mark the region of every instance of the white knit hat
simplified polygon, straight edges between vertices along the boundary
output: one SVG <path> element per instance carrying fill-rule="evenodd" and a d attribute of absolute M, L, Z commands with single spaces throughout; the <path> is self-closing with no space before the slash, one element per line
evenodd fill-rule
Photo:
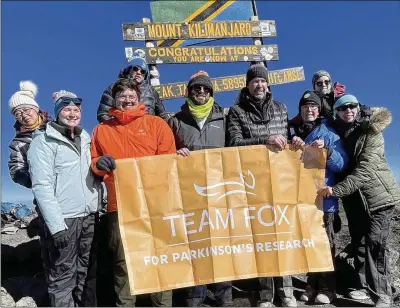
<path fill-rule="evenodd" d="M 12 95 L 9 101 L 9 108 L 11 113 L 14 114 L 15 111 L 19 108 L 25 107 L 29 107 L 35 109 L 38 113 L 39 109 L 39 105 L 35 100 L 35 96 L 37 95 L 38 89 L 36 84 L 31 81 L 21 81 L 19 85 L 20 85 L 20 91 L 18 91 Z"/>

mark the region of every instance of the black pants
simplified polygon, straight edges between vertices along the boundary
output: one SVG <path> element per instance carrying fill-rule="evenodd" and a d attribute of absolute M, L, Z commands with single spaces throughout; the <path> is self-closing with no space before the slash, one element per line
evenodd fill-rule
<path fill-rule="evenodd" d="M 348 219 L 354 257 L 355 267 L 359 274 L 358 287 L 367 287 L 372 300 L 376 302 L 379 298 L 385 302 L 390 303 L 392 292 L 390 281 L 388 241 L 390 234 L 390 226 L 393 213 L 394 207 L 388 208 L 374 212 L 370 215 L 367 214 L 363 206 L 361 199 L 357 199 L 357 195 L 350 198 L 344 199 L 343 203 L 346 213 Z"/>
<path fill-rule="evenodd" d="M 208 285 L 203 285 L 191 287 L 186 288 L 182 290 L 185 298 L 185 305 L 189 307 L 197 307 L 202 304 L 207 294 L 207 286 L 214 292 L 215 299 L 220 306 L 225 303 L 232 303 L 232 282 L 221 282 L 219 283 L 210 284 Z"/>
<path fill-rule="evenodd" d="M 112 251 L 112 262 L 111 266 L 113 270 L 114 284 L 114 289 L 116 297 L 116 306 L 133 307 L 136 303 L 136 296 L 131 295 L 127 268 L 123 246 L 119 230 L 118 219 L 118 212 L 112 212 L 107 214 L 108 218 L 109 246 Z M 150 295 L 153 306 L 160 307 L 172 307 L 172 291 L 164 291 L 162 292 L 157 292 Z"/>
<path fill-rule="evenodd" d="M 96 304 L 95 299 L 95 283 L 94 268 L 95 264 L 91 264 L 90 258 L 96 220 L 96 215 L 92 214 L 84 217 L 65 219 L 70 239 L 69 245 L 65 248 L 60 250 L 55 247 L 53 239 L 47 227 L 41 218 L 41 251 L 48 289 L 50 305 L 54 307 L 67 307 L 82 306 Z"/>
<path fill-rule="evenodd" d="M 312 273 L 307 274 L 307 286 L 319 291 L 326 291 L 334 293 L 336 290 L 336 278 L 335 273 L 333 270 L 332 272 Z M 334 219 L 341 219 L 338 215 L 334 213 L 324 213 L 323 219 L 325 228 L 328 238 L 330 246 L 333 264 L 335 264 L 336 247 L 335 242 L 335 227 L 334 229 L 335 224 L 339 224 Z"/>

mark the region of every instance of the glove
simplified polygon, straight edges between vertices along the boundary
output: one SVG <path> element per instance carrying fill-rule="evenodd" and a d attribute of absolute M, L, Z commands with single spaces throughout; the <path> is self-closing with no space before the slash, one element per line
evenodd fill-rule
<path fill-rule="evenodd" d="M 99 170 L 108 171 L 112 171 L 116 169 L 116 165 L 115 161 L 113 157 L 109 155 L 103 155 L 97 160 L 96 165 L 97 169 Z"/>
<path fill-rule="evenodd" d="M 346 87 L 343 85 L 337 82 L 335 82 L 333 86 L 334 97 L 336 98 L 337 97 L 341 96 L 345 93 Z"/>
<path fill-rule="evenodd" d="M 68 230 L 63 230 L 58 232 L 53 235 L 54 244 L 57 249 L 63 249 L 68 246 L 70 239 L 68 232 Z"/>

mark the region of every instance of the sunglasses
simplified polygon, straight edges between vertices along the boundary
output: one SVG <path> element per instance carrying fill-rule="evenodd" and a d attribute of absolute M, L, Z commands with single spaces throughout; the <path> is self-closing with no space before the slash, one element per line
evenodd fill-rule
<path fill-rule="evenodd" d="M 66 98 L 62 98 L 57 101 L 57 104 L 61 104 L 70 105 L 68 104 L 81 105 L 82 103 L 82 99 L 80 98 L 72 98 L 64 97 Z"/>
<path fill-rule="evenodd" d="M 209 88 L 202 86 L 197 85 L 193 87 L 193 90 L 196 92 L 200 92 L 201 90 L 202 88 L 205 93 L 210 93 L 211 91 Z"/>
<path fill-rule="evenodd" d="M 142 69 L 139 68 L 139 67 L 135 67 L 132 69 L 134 73 L 135 71 L 136 73 L 139 72 L 143 75 L 147 74 L 146 73 L 146 70 Z"/>
<path fill-rule="evenodd" d="M 345 104 L 347 105 L 343 105 L 336 108 L 337 111 L 346 111 L 348 109 L 354 109 L 358 107 L 358 104 Z"/>
<path fill-rule="evenodd" d="M 324 80 L 326 81 L 322 81 L 316 82 L 316 85 L 320 86 L 320 87 L 324 85 L 322 84 L 329 85 L 331 82 L 331 80 Z"/>

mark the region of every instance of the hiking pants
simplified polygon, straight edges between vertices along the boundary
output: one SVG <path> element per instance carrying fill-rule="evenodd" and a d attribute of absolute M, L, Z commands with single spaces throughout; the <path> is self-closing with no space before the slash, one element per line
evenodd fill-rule
<path fill-rule="evenodd" d="M 353 246 L 355 266 L 359 273 L 360 280 L 359 286 L 363 287 L 368 289 L 371 299 L 375 302 L 379 299 L 386 303 L 390 303 L 392 295 L 391 281 L 389 263 L 389 256 L 388 243 L 390 232 L 391 219 L 394 211 L 394 206 L 380 210 L 368 215 L 363 207 L 361 212 L 361 204 L 353 203 L 343 203 L 345 208 L 349 224 L 350 233 L 355 246 Z M 359 211 L 357 212 L 350 206 L 358 206 Z"/>
<path fill-rule="evenodd" d="M 68 228 L 67 231 L 70 237 L 70 241 L 67 247 L 60 250 L 55 247 L 53 239 L 49 231 L 42 218 L 40 218 L 41 222 L 41 251 L 48 289 L 50 305 L 54 307 L 70 307 L 96 304 L 95 299 L 95 264 L 90 260 L 92 244 L 97 216 L 97 214 L 91 214 L 84 217 L 64 219 Z"/>
<path fill-rule="evenodd" d="M 232 303 L 232 282 L 221 282 L 207 285 L 202 285 L 190 287 L 184 289 L 185 299 L 185 305 L 189 307 L 197 307 L 201 305 L 205 299 L 207 294 L 207 286 L 214 294 L 215 299 L 220 307 L 225 303 Z"/>

